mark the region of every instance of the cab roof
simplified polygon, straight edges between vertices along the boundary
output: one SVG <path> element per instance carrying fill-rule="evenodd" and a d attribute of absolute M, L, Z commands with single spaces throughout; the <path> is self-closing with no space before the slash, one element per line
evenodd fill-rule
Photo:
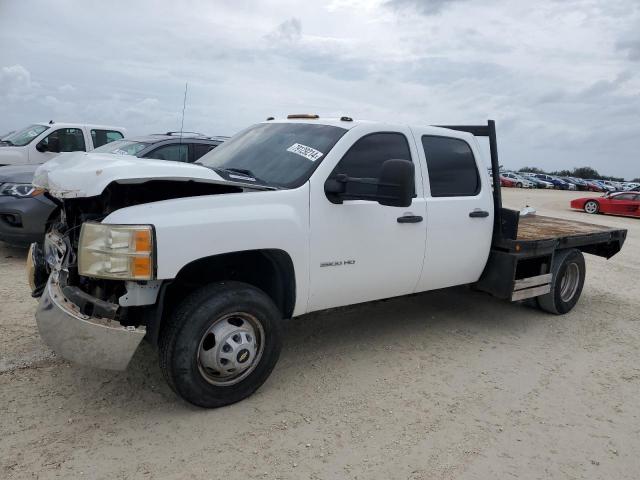
<path fill-rule="evenodd" d="M 86 127 L 95 129 L 112 130 L 126 132 L 126 128 L 118 126 L 93 124 L 90 124 L 79 122 L 72 123 L 68 122 L 44 121 L 42 122 L 36 122 L 36 124 L 49 127 L 51 128 L 55 127 L 62 128 L 73 128 Z"/>
<path fill-rule="evenodd" d="M 349 117 L 323 117 L 306 114 L 299 115 L 290 115 L 285 118 L 278 118 L 270 117 L 262 123 L 301 123 L 327 125 L 338 127 L 348 130 L 358 126 L 367 125 L 367 126 L 378 125 L 381 129 L 390 128 L 396 128 L 400 125 L 411 128 L 412 127 L 428 128 L 435 134 L 448 135 L 458 137 L 474 137 L 469 133 L 436 126 L 421 124 L 392 124 L 394 123 L 356 119 Z"/>

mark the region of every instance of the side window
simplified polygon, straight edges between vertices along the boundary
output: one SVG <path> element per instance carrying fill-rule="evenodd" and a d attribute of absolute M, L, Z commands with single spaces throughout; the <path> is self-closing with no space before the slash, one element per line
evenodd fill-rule
<path fill-rule="evenodd" d="M 188 161 L 188 144 L 174 144 L 162 146 L 154 150 L 145 156 L 145 158 L 148 158 L 173 161 L 186 162 Z"/>
<path fill-rule="evenodd" d="M 408 142 L 404 134 L 398 133 L 385 133 L 370 134 L 358 140 L 346 153 L 334 169 L 329 178 L 334 178 L 340 174 L 345 174 L 350 177 L 377 179 L 380 174 L 383 162 L 392 159 L 402 159 L 412 161 Z M 350 193 L 357 194 L 371 194 L 376 192 L 378 186 L 365 184 L 352 184 L 350 188 Z"/>
<path fill-rule="evenodd" d="M 615 200 L 623 200 L 625 201 L 634 199 L 634 195 L 630 194 L 621 194 L 614 197 Z"/>
<path fill-rule="evenodd" d="M 423 136 L 422 141 L 428 169 L 432 197 L 467 196 L 476 195 L 480 190 L 480 179 L 472 151 L 467 142 L 459 139 L 435 136 Z"/>
<path fill-rule="evenodd" d="M 204 155 L 213 149 L 218 145 L 214 144 L 205 144 L 197 143 L 193 145 L 194 157 L 194 161 L 196 161 Z"/>
<path fill-rule="evenodd" d="M 113 141 L 122 139 L 124 137 L 120 132 L 107 130 L 93 129 L 90 131 L 94 148 L 97 148 Z"/>
<path fill-rule="evenodd" d="M 40 144 L 47 146 L 48 151 L 56 152 L 86 151 L 86 148 L 83 133 L 81 129 L 73 128 L 63 128 L 54 131 L 42 140 Z"/>

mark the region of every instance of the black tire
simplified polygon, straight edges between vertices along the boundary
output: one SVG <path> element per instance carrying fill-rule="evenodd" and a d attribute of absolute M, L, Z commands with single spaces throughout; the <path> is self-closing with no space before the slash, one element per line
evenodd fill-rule
<path fill-rule="evenodd" d="M 586 270 L 583 253 L 577 249 L 561 250 L 555 254 L 551 270 L 552 275 L 551 290 L 548 294 L 537 297 L 538 304 L 541 309 L 547 312 L 558 315 L 568 313 L 576 304 L 580 297 L 584 283 Z M 575 275 L 577 275 L 575 286 L 564 291 L 565 295 L 563 299 L 563 280 L 566 275 Z M 568 271 L 574 272 L 568 274 Z"/>
<path fill-rule="evenodd" d="M 587 200 L 589 201 L 585 202 L 584 207 L 583 206 L 585 212 L 591 214 L 595 214 L 599 213 L 599 203 L 595 200 Z M 592 208 L 589 208 L 588 205 L 592 206 Z"/>
<path fill-rule="evenodd" d="M 516 185 L 517 188 L 522 188 L 523 186 L 524 185 L 520 182 L 519 181 Z"/>
<path fill-rule="evenodd" d="M 213 408 L 227 405 L 240 401 L 255 392 L 268 378 L 279 358 L 282 342 L 281 313 L 270 298 L 262 291 L 248 284 L 230 281 L 207 285 L 190 294 L 175 310 L 162 330 L 159 339 L 159 352 L 160 366 L 167 382 L 176 393 L 189 402 L 200 407 Z M 230 314 L 240 312 L 251 316 L 258 321 L 263 331 L 261 356 L 248 374 L 237 383 L 230 385 L 215 385 L 206 379 L 206 375 L 201 369 L 199 354 L 201 343 L 209 329 L 216 321 Z"/>

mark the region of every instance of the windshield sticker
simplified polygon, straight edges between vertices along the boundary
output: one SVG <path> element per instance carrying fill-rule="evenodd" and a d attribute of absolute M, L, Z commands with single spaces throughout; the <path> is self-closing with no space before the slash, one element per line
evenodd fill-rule
<path fill-rule="evenodd" d="M 323 153 L 311 147 L 303 145 L 298 143 L 295 143 L 288 148 L 287 147 L 287 151 L 293 153 L 297 154 L 309 160 L 314 162 L 322 157 Z"/>
<path fill-rule="evenodd" d="M 111 152 L 118 155 L 129 155 L 129 152 L 120 149 L 116 149 Z"/>

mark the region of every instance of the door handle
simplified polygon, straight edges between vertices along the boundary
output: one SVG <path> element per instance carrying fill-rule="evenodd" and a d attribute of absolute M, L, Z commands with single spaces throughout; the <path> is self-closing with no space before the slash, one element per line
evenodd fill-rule
<path fill-rule="evenodd" d="M 410 215 L 403 215 L 405 216 L 398 217 L 397 220 L 398 223 L 417 223 L 422 222 L 423 218 L 422 216 Z"/>
<path fill-rule="evenodd" d="M 474 218 L 484 218 L 489 216 L 489 212 L 482 210 L 474 210 L 469 213 L 469 217 Z"/>

